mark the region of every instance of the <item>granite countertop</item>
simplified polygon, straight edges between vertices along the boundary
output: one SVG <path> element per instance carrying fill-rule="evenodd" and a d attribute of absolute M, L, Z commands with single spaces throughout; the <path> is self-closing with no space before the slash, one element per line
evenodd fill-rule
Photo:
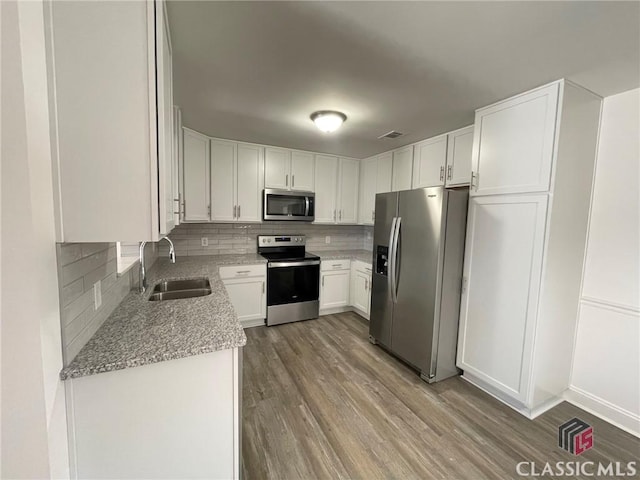
<path fill-rule="evenodd" d="M 60 376 L 62 380 L 160 362 L 242 346 L 246 344 L 246 338 L 218 272 L 219 266 L 267 263 L 264 258 L 256 254 L 232 255 L 178 257 L 175 264 L 161 257 L 149 272 L 148 281 L 150 287 L 143 295 L 134 290 L 128 294 L 68 366 L 61 371 Z M 213 292 L 207 296 L 159 302 L 148 301 L 153 285 L 162 280 L 191 278 L 208 277 Z"/>
<path fill-rule="evenodd" d="M 367 250 L 329 250 L 323 251 L 310 252 L 316 255 L 320 256 L 321 260 L 327 261 L 330 260 L 340 260 L 344 259 L 353 260 L 358 260 L 370 264 L 372 263 L 372 252 Z"/>

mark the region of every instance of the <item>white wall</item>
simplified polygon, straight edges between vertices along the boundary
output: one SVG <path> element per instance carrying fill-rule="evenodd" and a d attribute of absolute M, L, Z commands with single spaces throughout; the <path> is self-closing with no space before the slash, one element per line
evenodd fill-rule
<path fill-rule="evenodd" d="M 42 2 L 24 2 L 0 1 L 2 28 L 2 81 L 1 246 L 1 297 L 1 388 L 2 408 L 1 478 L 63 478 L 68 476 L 68 463 L 64 388 L 58 377 L 62 364 L 53 206 L 53 198 Z"/>
<path fill-rule="evenodd" d="M 567 396 L 570 401 L 603 417 L 640 437 L 640 144 L 640 88 L 631 91 L 608 97 L 604 101 L 591 213 L 586 260 L 570 390 Z"/>

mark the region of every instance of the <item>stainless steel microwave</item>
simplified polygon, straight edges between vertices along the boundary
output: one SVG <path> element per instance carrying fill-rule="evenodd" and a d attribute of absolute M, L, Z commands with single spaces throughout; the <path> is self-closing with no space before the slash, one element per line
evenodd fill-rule
<path fill-rule="evenodd" d="M 312 192 L 299 192 L 275 189 L 265 189 L 263 197 L 263 220 L 272 221 L 297 221 L 312 222 L 315 218 L 315 194 Z"/>

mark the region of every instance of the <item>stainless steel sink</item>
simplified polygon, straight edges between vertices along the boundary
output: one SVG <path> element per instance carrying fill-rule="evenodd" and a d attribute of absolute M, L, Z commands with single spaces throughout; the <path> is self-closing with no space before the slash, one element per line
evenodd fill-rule
<path fill-rule="evenodd" d="M 204 278 L 192 278 L 194 279 L 175 280 L 171 280 L 160 282 L 156 284 L 151 295 L 148 300 L 151 301 L 159 301 L 197 297 L 204 296 L 211 294 L 211 287 L 208 279 Z"/>

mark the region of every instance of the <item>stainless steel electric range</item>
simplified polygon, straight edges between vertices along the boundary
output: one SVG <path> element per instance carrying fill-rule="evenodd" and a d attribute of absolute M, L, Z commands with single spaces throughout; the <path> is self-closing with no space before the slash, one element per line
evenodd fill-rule
<path fill-rule="evenodd" d="M 258 240 L 258 253 L 268 260 L 267 267 L 267 325 L 270 326 L 302 320 L 317 318 L 319 311 L 319 289 L 320 257 L 309 253 L 305 251 L 306 239 L 304 235 L 259 235 Z"/>

